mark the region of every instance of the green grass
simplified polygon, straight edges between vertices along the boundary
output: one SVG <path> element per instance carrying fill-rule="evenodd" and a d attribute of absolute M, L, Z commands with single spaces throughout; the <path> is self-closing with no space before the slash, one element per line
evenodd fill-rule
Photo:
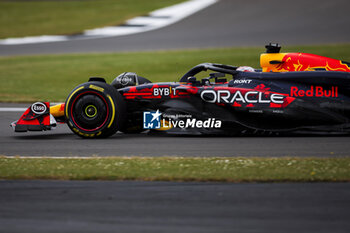
<path fill-rule="evenodd" d="M 121 157 L 89 158 L 85 159 L 73 158 L 38 158 L 0 157 L 0 179 L 49 179 L 72 180 L 139 180 L 162 181 L 212 181 L 235 182 L 350 182 L 350 158 L 213 158 L 207 158 L 161 157 L 156 158 L 146 157 Z"/>
<path fill-rule="evenodd" d="M 181 2 L 182 0 L 117 0 L 85 0 L 69 1 L 65 0 L 55 1 L 40 1 L 24 0 L 20 1 L 0 0 L 0 38 L 15 37 L 32 36 L 36 35 L 69 34 L 79 33 L 86 29 L 91 29 L 104 26 L 117 25 L 122 23 L 126 20 L 137 16 L 144 15 L 151 11 Z"/>
<path fill-rule="evenodd" d="M 89 77 L 94 76 L 105 77 L 109 83 L 118 75 L 123 72 L 128 71 L 135 72 L 149 79 L 154 82 L 165 81 L 178 81 L 180 77 L 192 67 L 203 62 L 212 62 L 235 65 L 246 65 L 259 68 L 259 57 L 260 53 L 264 52 L 264 48 L 223 48 L 221 49 L 183 50 L 175 51 L 142 52 L 122 53 L 98 54 L 58 55 L 7 57 L 0 58 L 0 84 L 0 102 L 32 102 L 37 100 L 44 101 L 64 101 L 69 92 L 77 85 L 88 80 Z M 312 53 L 335 58 L 347 61 L 350 61 L 350 44 L 332 45 L 287 47 L 283 48 L 283 52 L 292 51 L 296 51 Z"/>

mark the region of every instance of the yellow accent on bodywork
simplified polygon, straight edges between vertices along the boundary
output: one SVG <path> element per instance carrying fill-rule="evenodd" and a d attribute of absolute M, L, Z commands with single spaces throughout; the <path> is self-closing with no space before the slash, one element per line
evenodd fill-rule
<path fill-rule="evenodd" d="M 84 86 L 81 87 L 77 89 L 71 94 L 66 102 L 66 107 L 65 105 L 66 111 L 66 116 L 68 119 L 68 108 L 69 102 L 72 96 L 78 91 L 84 88 Z"/>
<path fill-rule="evenodd" d="M 283 57 L 288 53 L 262 53 L 260 57 L 260 65 L 263 70 L 263 72 L 268 72 L 277 70 L 276 69 L 276 67 L 280 64 L 270 64 L 271 61 L 281 61 L 282 63 Z"/>
<path fill-rule="evenodd" d="M 59 104 L 57 105 L 51 106 L 50 109 L 50 114 L 55 117 L 55 118 L 64 116 L 64 108 L 61 106 L 65 104 Z"/>
<path fill-rule="evenodd" d="M 112 107 L 112 116 L 111 121 L 107 127 L 108 128 L 110 128 L 114 120 L 115 116 L 115 108 L 114 103 L 110 95 L 107 95 L 107 96 L 109 99 L 111 103 Z"/>
<path fill-rule="evenodd" d="M 173 128 L 172 125 L 170 125 L 169 121 L 164 120 L 167 126 L 168 127 L 164 127 L 163 122 L 163 120 L 161 120 L 161 127 L 157 129 L 154 130 L 163 131 L 169 130 Z"/>

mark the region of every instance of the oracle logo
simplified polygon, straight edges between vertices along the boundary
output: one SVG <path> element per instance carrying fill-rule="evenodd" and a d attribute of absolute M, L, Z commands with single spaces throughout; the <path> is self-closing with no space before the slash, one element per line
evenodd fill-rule
<path fill-rule="evenodd" d="M 32 104 L 31 109 L 32 112 L 39 115 L 45 113 L 47 109 L 46 105 L 45 104 L 40 102 L 35 102 L 37 103 Z"/>
<path fill-rule="evenodd" d="M 271 93 L 267 94 L 262 92 L 256 91 L 248 91 L 244 93 L 238 90 L 232 93 L 228 90 L 203 90 L 200 95 L 203 100 L 210 103 L 228 103 L 233 104 L 234 102 L 249 103 L 255 103 L 264 104 L 268 103 L 283 104 L 284 102 L 284 96 L 279 94 Z"/>

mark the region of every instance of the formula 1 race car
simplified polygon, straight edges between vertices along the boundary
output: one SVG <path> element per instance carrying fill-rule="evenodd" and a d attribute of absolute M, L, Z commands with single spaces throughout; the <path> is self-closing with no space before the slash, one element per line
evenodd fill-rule
<path fill-rule="evenodd" d="M 229 135 L 256 134 L 260 135 L 303 134 L 350 134 L 350 64 L 339 60 L 303 53 L 280 53 L 280 46 L 276 44 L 268 44 L 266 53 L 260 56 L 261 70 L 257 70 L 250 67 L 239 67 L 210 63 L 199 64 L 190 70 L 177 82 L 154 83 L 129 71 L 116 77 L 110 85 L 102 78 L 95 77 L 73 89 L 64 103 L 49 107 L 49 102 L 38 102 L 33 104 L 22 116 L 19 120 L 11 124 L 16 132 L 50 130 L 60 123 L 66 123 L 74 133 L 84 138 L 108 137 L 118 131 L 126 133 L 137 133 L 145 131 L 179 134 L 224 134 Z M 198 80 L 198 73 L 209 70 L 213 72 L 208 77 Z"/>

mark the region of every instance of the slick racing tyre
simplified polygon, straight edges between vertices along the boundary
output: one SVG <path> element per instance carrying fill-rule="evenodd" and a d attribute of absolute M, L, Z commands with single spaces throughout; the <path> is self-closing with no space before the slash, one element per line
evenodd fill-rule
<path fill-rule="evenodd" d="M 68 96 L 65 103 L 65 116 L 69 127 L 74 133 L 84 138 L 102 138 L 110 136 L 116 132 L 117 130 L 121 128 L 125 120 L 126 110 L 124 100 L 120 93 L 113 87 L 103 82 L 95 81 L 84 83 L 76 87 Z"/>

